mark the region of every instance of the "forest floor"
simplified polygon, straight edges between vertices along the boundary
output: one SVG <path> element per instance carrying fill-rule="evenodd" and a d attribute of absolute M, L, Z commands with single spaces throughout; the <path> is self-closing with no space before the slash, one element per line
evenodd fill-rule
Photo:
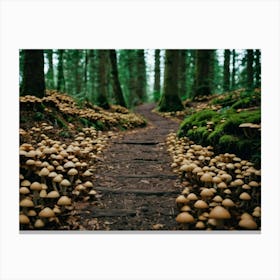
<path fill-rule="evenodd" d="M 171 158 L 166 149 L 165 142 L 167 135 L 178 130 L 179 122 L 161 116 L 151 111 L 155 105 L 153 104 L 145 104 L 136 108 L 135 112 L 140 114 L 145 117 L 148 122 L 147 127 L 124 132 L 117 138 L 110 140 L 108 148 L 104 151 L 103 160 L 98 163 L 95 171 L 94 188 L 98 193 L 96 201 L 76 202 L 73 204 L 74 208 L 69 214 L 68 221 L 72 229 L 87 230 L 178 230 L 178 224 L 175 219 L 179 212 L 176 207 L 175 200 L 182 189 L 180 185 L 179 178 L 171 169 Z"/>

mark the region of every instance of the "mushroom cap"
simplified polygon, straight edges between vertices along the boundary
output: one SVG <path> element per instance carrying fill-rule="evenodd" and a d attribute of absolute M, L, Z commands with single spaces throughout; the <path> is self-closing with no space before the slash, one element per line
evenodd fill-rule
<path fill-rule="evenodd" d="M 212 182 L 216 184 L 218 184 L 222 182 L 222 179 L 220 177 L 216 176 L 214 178 L 213 176 Z"/>
<path fill-rule="evenodd" d="M 39 217 L 46 218 L 54 217 L 55 215 L 55 214 L 52 209 L 51 209 L 48 207 L 45 208 L 39 212 Z"/>
<path fill-rule="evenodd" d="M 231 207 L 235 206 L 235 204 L 231 199 L 227 198 L 222 201 L 222 205 L 226 207 Z"/>
<path fill-rule="evenodd" d="M 251 197 L 248 193 L 244 192 L 240 194 L 239 198 L 242 200 L 251 200 Z"/>
<path fill-rule="evenodd" d="M 20 185 L 23 187 L 29 187 L 31 184 L 32 183 L 28 180 L 23 180 Z"/>
<path fill-rule="evenodd" d="M 25 198 L 24 199 L 20 201 L 20 206 L 23 207 L 34 207 L 34 204 L 32 200 Z"/>
<path fill-rule="evenodd" d="M 209 215 L 210 218 L 217 219 L 230 219 L 231 217 L 231 216 L 228 210 L 223 207 L 218 205 L 219 206 L 214 207 L 211 211 Z"/>
<path fill-rule="evenodd" d="M 202 182 L 212 182 L 212 178 L 211 174 L 210 174 L 207 172 L 203 174 L 200 179 Z"/>
<path fill-rule="evenodd" d="M 250 181 L 248 185 L 251 187 L 257 187 L 260 185 L 255 181 Z"/>
<path fill-rule="evenodd" d="M 224 181 L 228 183 L 232 180 L 232 176 L 229 174 L 225 173 L 221 175 L 220 174 L 220 178 Z"/>
<path fill-rule="evenodd" d="M 48 169 L 49 168 L 44 167 L 44 169 L 43 167 L 39 173 L 39 176 L 48 176 L 50 172 Z"/>
<path fill-rule="evenodd" d="M 213 201 L 218 203 L 223 201 L 223 198 L 219 195 L 217 195 L 212 199 Z"/>
<path fill-rule="evenodd" d="M 34 227 L 37 228 L 41 228 L 45 226 L 45 224 L 41 219 L 37 219 L 34 224 Z"/>
<path fill-rule="evenodd" d="M 61 186 L 63 187 L 67 187 L 71 185 L 70 181 L 66 180 L 68 179 L 63 179 L 60 183 Z"/>
<path fill-rule="evenodd" d="M 253 217 L 248 213 L 246 212 L 242 214 L 240 218 L 243 219 L 253 219 Z"/>
<path fill-rule="evenodd" d="M 187 199 L 191 201 L 196 200 L 199 198 L 195 195 L 197 194 L 191 193 L 187 196 Z"/>
<path fill-rule="evenodd" d="M 40 183 L 38 182 L 34 182 L 30 185 L 30 189 L 33 190 L 39 191 L 42 190 L 42 187 Z"/>
<path fill-rule="evenodd" d="M 239 223 L 239 226 L 246 229 L 257 229 L 257 225 L 255 221 L 253 219 L 247 218 L 249 219 L 241 219 Z"/>
<path fill-rule="evenodd" d="M 20 214 L 19 216 L 19 220 L 20 224 L 29 224 L 30 222 L 29 218 L 25 215 L 24 214 Z"/>
<path fill-rule="evenodd" d="M 191 210 L 190 206 L 186 205 L 185 205 L 179 210 L 182 212 L 187 212 L 191 211 Z"/>
<path fill-rule="evenodd" d="M 213 191 L 210 189 L 207 188 L 203 189 L 200 193 L 200 194 L 202 198 L 211 197 L 214 195 Z"/>
<path fill-rule="evenodd" d="M 204 229 L 205 228 L 205 224 L 201 221 L 198 221 L 195 226 L 197 229 Z"/>
<path fill-rule="evenodd" d="M 26 187 L 21 187 L 19 190 L 20 194 L 26 194 L 30 193 L 30 190 Z"/>
<path fill-rule="evenodd" d="M 83 183 L 84 186 L 88 188 L 93 187 L 93 184 L 89 181 L 85 181 L 87 182 Z"/>
<path fill-rule="evenodd" d="M 45 189 L 44 191 L 43 188 L 40 192 L 39 196 L 42 198 L 43 198 L 47 197 L 47 193 Z"/>
<path fill-rule="evenodd" d="M 57 191 L 53 190 L 55 191 L 51 191 L 47 194 L 47 198 L 56 198 L 60 196 L 60 195 Z"/>
<path fill-rule="evenodd" d="M 65 168 L 75 168 L 75 164 L 71 161 L 66 162 L 63 166 Z"/>
<path fill-rule="evenodd" d="M 197 200 L 194 205 L 195 208 L 200 209 L 204 209 L 208 208 L 208 205 L 205 201 L 201 200 Z"/>
<path fill-rule="evenodd" d="M 176 199 L 176 203 L 183 203 L 183 204 L 188 202 L 189 200 L 183 195 L 179 195 Z"/>
<path fill-rule="evenodd" d="M 226 189 L 227 187 L 227 185 L 223 182 L 220 183 L 216 186 L 220 189 Z"/>
<path fill-rule="evenodd" d="M 58 175 L 53 178 L 53 182 L 59 183 L 63 180 L 63 176 L 60 174 Z"/>
<path fill-rule="evenodd" d="M 179 223 L 193 223 L 195 221 L 192 215 L 191 215 L 187 212 L 183 212 L 179 214 L 178 214 L 176 218 L 176 221 Z"/>
<path fill-rule="evenodd" d="M 37 214 L 35 210 L 32 209 L 28 211 L 27 215 L 32 217 L 37 216 Z"/>
<path fill-rule="evenodd" d="M 71 205 L 71 203 L 72 203 L 70 198 L 66 196 L 61 196 L 57 202 L 58 205 L 64 206 Z"/>
<path fill-rule="evenodd" d="M 78 172 L 75 168 L 71 168 L 68 172 L 67 174 L 70 176 L 74 176 L 78 174 Z"/>

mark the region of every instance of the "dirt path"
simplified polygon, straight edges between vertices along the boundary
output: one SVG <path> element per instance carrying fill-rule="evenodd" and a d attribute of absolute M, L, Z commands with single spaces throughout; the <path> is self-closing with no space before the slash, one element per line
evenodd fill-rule
<path fill-rule="evenodd" d="M 91 229 L 108 230 L 151 230 L 155 229 L 168 230 L 178 229 L 175 219 L 177 212 L 175 205 L 175 199 L 180 192 L 179 183 L 176 174 L 173 174 L 170 166 L 171 160 L 164 144 L 167 134 L 178 129 L 178 123 L 167 119 L 151 112 L 154 104 L 145 104 L 137 108 L 136 112 L 141 114 L 146 118 L 149 123 L 148 127 L 124 133 L 120 138 L 112 140 L 110 147 L 104 152 L 104 162 L 100 162 L 97 166 L 94 184 L 94 189 L 98 192 L 99 196 L 98 201 L 90 202 L 76 203 L 74 213 L 80 214 L 72 217 L 76 224 L 80 224 L 80 229 L 93 230 Z"/>

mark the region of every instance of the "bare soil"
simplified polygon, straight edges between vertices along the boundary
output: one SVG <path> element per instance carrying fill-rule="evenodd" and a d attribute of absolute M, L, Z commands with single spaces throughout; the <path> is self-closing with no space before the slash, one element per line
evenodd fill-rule
<path fill-rule="evenodd" d="M 135 111 L 145 117 L 148 122 L 148 127 L 124 132 L 116 139 L 112 139 L 108 147 L 104 153 L 104 160 L 97 164 L 94 181 L 93 180 L 94 188 L 98 193 L 96 201 L 74 202 L 74 208 L 69 214 L 68 219 L 71 229 L 88 230 L 160 230 L 178 230 L 179 227 L 175 220 L 178 210 L 176 209 L 175 200 L 182 189 L 177 175 L 173 173 L 170 166 L 171 159 L 166 149 L 165 140 L 168 133 L 177 131 L 179 123 L 161 116 L 150 111 L 154 108 L 154 104 L 145 104 L 138 107 Z"/>

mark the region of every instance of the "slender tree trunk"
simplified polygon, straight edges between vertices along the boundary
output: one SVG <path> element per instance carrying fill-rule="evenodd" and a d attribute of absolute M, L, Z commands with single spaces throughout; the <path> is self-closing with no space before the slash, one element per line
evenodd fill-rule
<path fill-rule="evenodd" d="M 234 90 L 236 86 L 235 82 L 236 68 L 235 69 L 236 65 L 235 67 L 236 59 L 236 54 L 234 48 L 232 51 L 232 65 L 231 80 L 231 90 Z"/>
<path fill-rule="evenodd" d="M 109 109 L 110 107 L 107 99 L 108 93 L 108 77 L 107 73 L 108 65 L 107 66 L 108 59 L 107 61 L 108 55 L 108 51 L 106 50 L 99 50 L 97 51 L 98 59 L 98 73 L 97 77 L 98 85 L 98 91 L 96 101 L 98 106 L 99 106 L 105 109 Z"/>
<path fill-rule="evenodd" d="M 43 50 L 23 50 L 24 59 L 23 64 L 23 78 L 21 91 L 21 95 L 33 95 L 40 98 L 44 97 L 45 93 L 44 67 L 44 59 Z"/>
<path fill-rule="evenodd" d="M 261 86 L 261 60 L 260 62 L 261 58 L 261 53 L 259 49 L 255 50 L 255 87 L 260 88 Z"/>
<path fill-rule="evenodd" d="M 163 92 L 159 105 L 159 111 L 175 111 L 182 110 L 183 106 L 179 96 L 178 89 L 178 84 L 179 76 L 178 78 L 179 55 L 179 51 L 177 50 L 166 50 L 165 53 L 165 62 L 164 79 L 164 83 Z"/>
<path fill-rule="evenodd" d="M 128 97 L 129 95 L 128 101 L 129 107 L 137 105 L 141 102 L 136 94 L 137 82 L 137 75 L 136 62 L 136 58 L 135 51 L 133 50 L 127 50 L 127 66 L 129 75 L 128 80 L 128 86 L 129 92 Z"/>
<path fill-rule="evenodd" d="M 52 49 L 48 49 L 50 50 L 46 50 L 47 57 L 48 63 L 48 70 L 46 75 L 48 88 L 50 89 L 54 89 L 55 85 L 54 87 L 54 78 L 53 61 L 53 53 Z"/>
<path fill-rule="evenodd" d="M 179 95 L 182 99 L 182 97 L 186 97 L 187 92 L 186 85 L 186 50 L 180 50 L 179 55 Z"/>
<path fill-rule="evenodd" d="M 96 94 L 96 89 L 97 87 L 96 82 L 97 76 L 96 78 L 97 67 L 96 60 L 97 62 L 95 51 L 93 50 L 89 50 L 88 56 L 90 68 L 89 80 L 90 86 L 90 93 L 88 97 L 91 102 L 94 103 L 95 98 Z"/>
<path fill-rule="evenodd" d="M 58 91 L 63 92 L 65 91 L 65 81 L 64 77 L 63 62 L 63 58 L 64 50 L 58 50 L 58 64 L 57 69 L 58 73 L 57 88 Z"/>
<path fill-rule="evenodd" d="M 247 50 L 247 89 L 252 90 L 254 86 L 254 74 L 253 65 L 254 57 L 253 50 Z"/>
<path fill-rule="evenodd" d="M 230 50 L 226 49 L 225 51 L 224 49 L 224 58 L 223 81 L 223 89 L 225 92 L 229 91 L 230 87 Z"/>
<path fill-rule="evenodd" d="M 161 50 L 157 49 L 155 51 L 155 62 L 154 79 L 154 101 L 157 102 L 159 101 L 161 89 L 160 84 L 160 51 Z"/>
<path fill-rule="evenodd" d="M 198 96 L 209 95 L 210 95 L 212 90 L 211 87 L 212 81 L 211 79 L 213 75 L 213 50 L 197 50 L 196 53 L 196 65 L 195 86 L 195 90 L 194 97 Z"/>
<path fill-rule="evenodd" d="M 84 65 L 84 94 L 87 98 L 87 88 L 88 72 L 88 52 L 89 51 L 85 50 L 84 57 L 85 62 Z"/>
<path fill-rule="evenodd" d="M 137 81 L 136 94 L 139 98 L 141 102 L 144 102 L 146 99 L 146 67 L 145 63 L 144 50 L 138 50 L 136 51 L 137 67 Z"/>
<path fill-rule="evenodd" d="M 118 68 L 117 64 L 117 60 L 116 51 L 114 50 L 110 50 L 109 53 L 110 55 L 111 69 L 113 84 L 113 90 L 115 99 L 117 104 L 122 106 L 125 107 L 126 107 L 126 105 L 123 94 L 121 86 L 119 80 Z"/>

